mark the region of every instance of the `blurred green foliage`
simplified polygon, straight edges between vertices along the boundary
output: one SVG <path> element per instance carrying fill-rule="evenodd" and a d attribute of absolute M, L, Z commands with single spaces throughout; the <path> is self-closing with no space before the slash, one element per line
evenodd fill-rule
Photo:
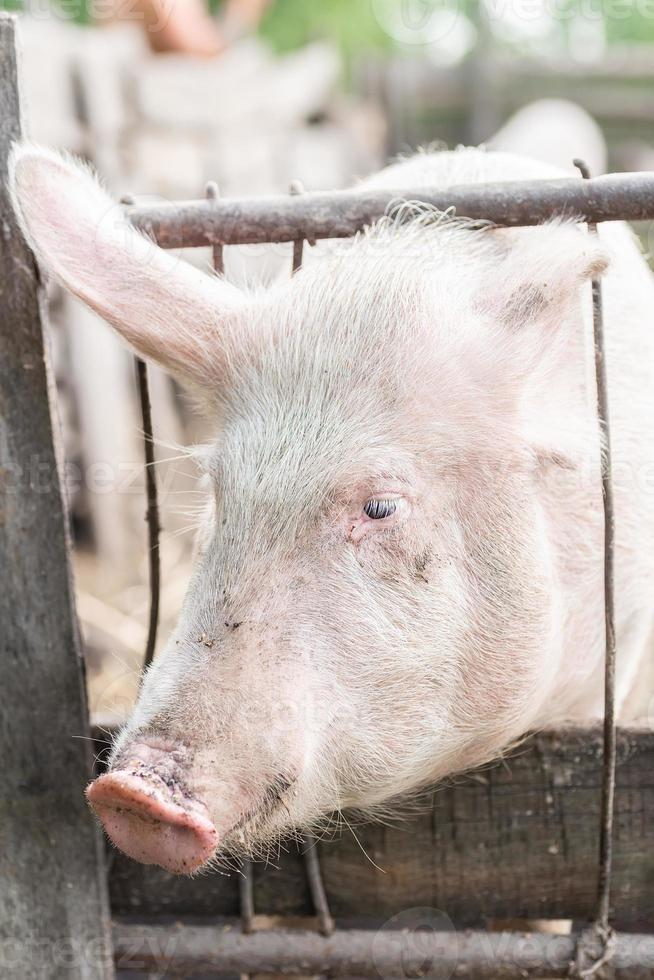
<path fill-rule="evenodd" d="M 383 50 L 392 48 L 392 41 L 374 16 L 372 0 L 274 0 L 262 24 L 261 32 L 278 51 L 289 51 L 313 40 L 325 37 L 336 42 L 346 55 L 353 56 L 356 52 L 374 49 Z"/>
<path fill-rule="evenodd" d="M 280 53 L 295 49 L 312 40 L 326 38 L 337 42 L 348 62 L 359 53 L 372 50 L 383 51 L 392 49 L 394 43 L 375 17 L 374 0 L 273 0 L 261 28 L 261 33 Z M 610 43 L 633 42 L 654 42 L 654 0 L 542 0 L 542 6 L 552 17 L 552 36 L 566 37 L 575 18 L 603 20 L 606 39 Z M 51 0 L 52 4 L 63 12 L 64 19 L 79 23 L 91 22 L 93 0 Z M 455 7 L 476 21 L 474 10 L 478 0 L 432 0 L 439 7 Z M 19 11 L 29 8 L 29 0 L 0 0 L 0 9 Z M 496 0 L 487 0 L 491 26 L 495 17 L 500 17 L 504 5 Z M 206 0 L 212 12 L 220 8 L 222 0 Z M 538 4 L 528 3 L 531 12 L 538 10 Z M 530 47 L 526 36 L 523 43 Z M 520 44 L 519 35 L 515 41 Z"/>
<path fill-rule="evenodd" d="M 66 19 L 82 24 L 90 23 L 92 20 L 92 0 L 52 0 L 66 12 Z"/>
<path fill-rule="evenodd" d="M 553 0 L 550 9 L 564 34 L 568 33 L 571 24 L 575 18 L 591 22 L 602 21 L 607 42 L 612 43 L 635 42 L 645 43 L 654 41 L 654 0 Z"/>
<path fill-rule="evenodd" d="M 604 22 L 608 43 L 623 42 L 654 42 L 654 2 L 650 0 L 631 0 L 627 3 L 616 1 L 607 0 L 605 8 L 603 5 Z"/>

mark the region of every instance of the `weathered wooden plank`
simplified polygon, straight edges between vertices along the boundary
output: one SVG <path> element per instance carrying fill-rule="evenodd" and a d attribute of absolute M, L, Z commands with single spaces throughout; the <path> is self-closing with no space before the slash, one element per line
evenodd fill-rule
<path fill-rule="evenodd" d="M 591 918 L 596 898 L 602 740 L 600 727 L 542 733 L 530 739 L 507 760 L 438 788 L 403 819 L 388 825 L 355 823 L 357 842 L 351 833 L 319 845 L 323 874 L 331 909 L 339 925 L 365 925 L 382 922 L 404 909 L 420 906 L 442 909 L 458 925 L 480 925 L 492 918 Z M 650 929 L 654 926 L 654 730 L 631 730 L 619 732 L 613 890 L 613 919 L 622 927 Z M 118 914 L 153 913 L 238 916 L 237 876 L 208 875 L 196 879 L 176 878 L 161 870 L 138 865 L 116 854 L 110 884 L 113 910 Z M 301 857 L 292 846 L 281 854 L 276 867 L 255 866 L 255 909 L 260 914 L 305 916 L 313 914 Z"/>
<path fill-rule="evenodd" d="M 90 760 L 82 671 L 72 600 L 65 525 L 49 401 L 49 380 L 42 335 L 43 309 L 34 261 L 16 226 L 6 192 L 7 158 L 10 143 L 20 136 L 14 18 L 0 14 L 0 425 L 0 756 L 3 777 L 0 798 L 0 972 L 4 980 L 96 980 L 112 976 L 106 890 L 98 834 L 81 795 Z"/>

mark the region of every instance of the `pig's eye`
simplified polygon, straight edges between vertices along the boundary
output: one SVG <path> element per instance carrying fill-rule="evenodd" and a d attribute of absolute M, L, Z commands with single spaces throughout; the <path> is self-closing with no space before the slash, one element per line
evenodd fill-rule
<path fill-rule="evenodd" d="M 381 520 L 390 517 L 396 512 L 399 502 L 395 499 L 388 499 L 370 498 L 364 505 L 363 509 L 365 514 L 372 520 Z"/>

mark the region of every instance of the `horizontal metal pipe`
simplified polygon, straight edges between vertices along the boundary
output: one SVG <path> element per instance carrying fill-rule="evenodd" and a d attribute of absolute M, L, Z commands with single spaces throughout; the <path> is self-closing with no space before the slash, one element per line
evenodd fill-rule
<path fill-rule="evenodd" d="M 610 174 L 587 180 L 575 178 L 463 185 L 429 191 L 425 189 L 388 191 L 344 191 L 231 199 L 199 200 L 126 207 L 127 215 L 136 226 L 150 235 L 164 248 L 263 243 L 350 237 L 388 212 L 389 206 L 402 201 L 419 201 L 441 210 L 452 208 L 458 216 L 485 220 L 504 226 L 534 225 L 560 215 L 595 223 L 614 220 L 654 220 L 654 173 Z"/>
<path fill-rule="evenodd" d="M 186 925 L 145 925 L 120 922 L 114 925 L 115 966 L 122 971 L 161 971 L 171 977 L 208 973 L 231 974 L 282 973 L 286 974 L 402 978 L 420 976 L 482 980 L 513 980 L 520 978 L 566 978 L 576 952 L 578 935 L 559 936 L 534 933 L 494 933 L 481 931 L 339 930 L 327 938 L 317 932 L 286 929 L 264 930 L 247 935 L 236 924 Z M 618 934 L 610 963 L 602 969 L 602 980 L 650 980 L 654 974 L 654 935 Z M 599 957 L 602 951 L 590 947 L 590 955 Z"/>

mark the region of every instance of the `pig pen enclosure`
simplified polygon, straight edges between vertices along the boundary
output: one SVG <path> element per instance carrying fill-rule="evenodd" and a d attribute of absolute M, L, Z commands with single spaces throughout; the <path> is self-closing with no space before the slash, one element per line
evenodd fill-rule
<path fill-rule="evenodd" d="M 45 310 L 37 267 L 15 223 L 5 185 L 9 147 L 21 135 L 14 20 L 0 15 L 0 184 L 2 295 L 0 393 L 3 466 L 0 499 L 2 655 L 0 754 L 4 778 L 0 822 L 0 971 L 14 978 L 96 978 L 137 974 L 161 977 L 269 974 L 405 977 L 410 975 L 483 979 L 568 977 L 643 978 L 654 976 L 654 733 L 651 726 L 616 730 L 614 713 L 613 558 L 610 451 L 604 469 L 606 596 L 606 715 L 604 727 L 540 732 L 505 761 L 435 790 L 431 802 L 399 823 L 361 825 L 341 839 L 311 840 L 282 852 L 277 868 L 247 863 L 239 874 L 182 879 L 104 851 L 81 793 L 90 773 L 93 742 L 70 735 L 88 731 L 83 670 L 74 610 L 56 430 L 51 421 L 51 393 L 44 340 Z M 419 192 L 303 194 L 297 185 L 288 197 L 221 200 L 211 184 L 205 200 L 143 208 L 127 201 L 129 219 L 165 248 L 211 246 L 220 272 L 224 247 L 253 243 L 293 243 L 293 271 L 301 265 L 305 242 L 350 237 L 385 213 L 392 198 L 419 199 L 442 210 L 503 225 L 536 225 L 556 215 L 579 216 L 593 228 L 601 220 L 654 220 L 654 174 L 625 174 L 591 179 L 579 178 Z M 601 286 L 595 282 L 593 300 L 600 423 L 608 423 L 602 339 Z M 158 579 L 156 489 L 153 475 L 147 484 L 152 590 L 151 640 L 155 628 Z M 510 919 L 572 919 L 572 933 L 560 935 L 511 931 Z M 151 449 L 147 378 L 143 365 L 139 369 L 147 454 Z M 487 931 L 497 920 L 506 922 L 505 931 Z"/>

